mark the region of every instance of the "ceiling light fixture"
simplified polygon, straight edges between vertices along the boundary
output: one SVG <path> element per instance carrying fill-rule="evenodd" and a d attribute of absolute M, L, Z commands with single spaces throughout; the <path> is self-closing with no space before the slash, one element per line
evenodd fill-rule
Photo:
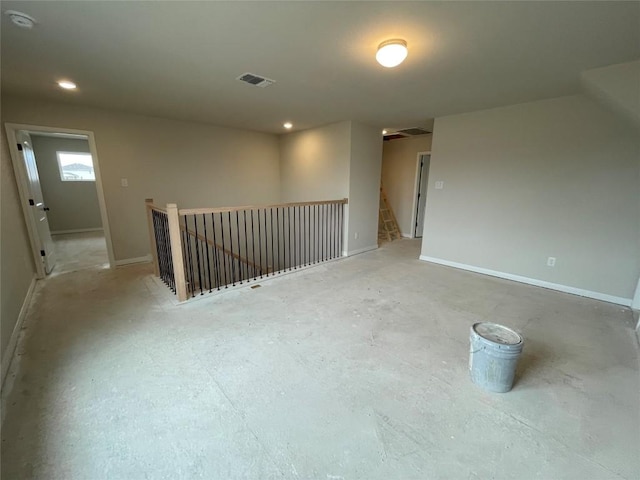
<path fill-rule="evenodd" d="M 382 134 L 385 135 L 388 133 L 387 130 L 382 130 Z"/>
<path fill-rule="evenodd" d="M 389 68 L 395 67 L 404 61 L 407 56 L 408 51 L 407 48 L 407 41 L 400 39 L 392 39 L 381 43 L 376 54 L 376 60 L 383 66 Z"/>
<path fill-rule="evenodd" d="M 17 26 L 21 28 L 29 29 L 33 28 L 36 23 L 37 23 L 35 19 L 29 15 L 22 12 L 17 11 L 13 10 L 8 10 L 4 13 L 10 17 L 11 21 Z"/>
<path fill-rule="evenodd" d="M 287 122 L 283 124 L 283 127 L 286 129 L 291 129 L 293 125 L 291 124 L 293 123 Z"/>
<path fill-rule="evenodd" d="M 70 81 L 66 80 L 62 80 L 57 82 L 60 87 L 67 90 L 73 90 L 77 88 L 77 85 L 74 83 Z"/>

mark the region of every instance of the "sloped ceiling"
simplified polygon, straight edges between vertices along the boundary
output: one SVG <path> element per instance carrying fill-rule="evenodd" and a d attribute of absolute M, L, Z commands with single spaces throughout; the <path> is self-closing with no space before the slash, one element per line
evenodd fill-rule
<path fill-rule="evenodd" d="M 18 29 L 2 14 L 2 93 L 41 97 L 60 101 L 277 133 L 282 132 L 282 123 L 289 119 L 297 130 L 348 119 L 388 128 L 422 126 L 434 117 L 579 92 L 580 71 L 640 58 L 640 3 L 636 2 L 227 2 L 117 2 L 113 1 L 49 2 L 2 1 L 2 10 L 15 9 L 32 15 L 39 23 L 31 30 Z M 386 69 L 375 63 L 376 46 L 383 41 L 397 36 L 408 40 L 409 58 L 397 69 Z M 247 71 L 276 80 L 274 86 L 255 88 L 234 79 Z M 62 92 L 54 82 L 63 77 L 73 79 L 79 86 L 78 92 Z"/>

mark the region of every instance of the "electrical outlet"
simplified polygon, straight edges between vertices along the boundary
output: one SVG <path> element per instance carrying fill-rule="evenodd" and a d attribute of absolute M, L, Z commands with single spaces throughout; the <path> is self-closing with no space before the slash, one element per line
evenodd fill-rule
<path fill-rule="evenodd" d="M 126 178 L 121 178 L 121 187 L 128 187 L 128 179 Z"/>
<path fill-rule="evenodd" d="M 435 184 L 435 188 L 438 189 L 443 189 L 444 183 L 444 181 L 436 181 Z"/>
<path fill-rule="evenodd" d="M 556 258 L 554 257 L 548 257 L 547 262 L 547 266 L 551 267 L 555 267 L 556 262 Z"/>

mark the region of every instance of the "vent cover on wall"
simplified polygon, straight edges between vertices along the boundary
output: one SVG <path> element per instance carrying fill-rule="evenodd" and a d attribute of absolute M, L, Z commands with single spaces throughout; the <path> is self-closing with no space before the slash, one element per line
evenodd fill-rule
<path fill-rule="evenodd" d="M 422 128 L 412 127 L 414 128 L 410 128 L 399 130 L 398 129 L 397 133 L 413 136 L 418 135 L 422 135 L 432 133 Z"/>
<path fill-rule="evenodd" d="M 251 85 L 263 88 L 273 84 L 276 81 L 265 77 L 261 77 L 261 76 L 249 73 L 245 73 L 236 78 L 236 79 Z"/>
<path fill-rule="evenodd" d="M 418 127 L 409 128 L 397 130 L 390 130 L 386 133 L 384 135 L 383 139 L 386 141 L 397 139 L 406 138 L 413 136 L 424 135 L 431 134 L 432 132 L 424 128 Z"/>

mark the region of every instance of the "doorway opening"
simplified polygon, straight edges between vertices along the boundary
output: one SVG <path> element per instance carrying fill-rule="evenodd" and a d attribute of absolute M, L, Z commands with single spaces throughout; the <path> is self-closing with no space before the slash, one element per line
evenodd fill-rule
<path fill-rule="evenodd" d="M 6 124 L 7 136 L 20 197 L 28 230 L 38 277 L 89 268 L 114 267 L 113 253 L 95 142 L 92 132 L 67 129 L 14 124 Z"/>
<path fill-rule="evenodd" d="M 429 172 L 431 153 L 429 152 L 419 152 L 417 158 L 417 162 L 415 196 L 413 219 L 413 238 L 422 238 L 423 234 L 426 205 L 427 192 L 429 176 Z"/>

